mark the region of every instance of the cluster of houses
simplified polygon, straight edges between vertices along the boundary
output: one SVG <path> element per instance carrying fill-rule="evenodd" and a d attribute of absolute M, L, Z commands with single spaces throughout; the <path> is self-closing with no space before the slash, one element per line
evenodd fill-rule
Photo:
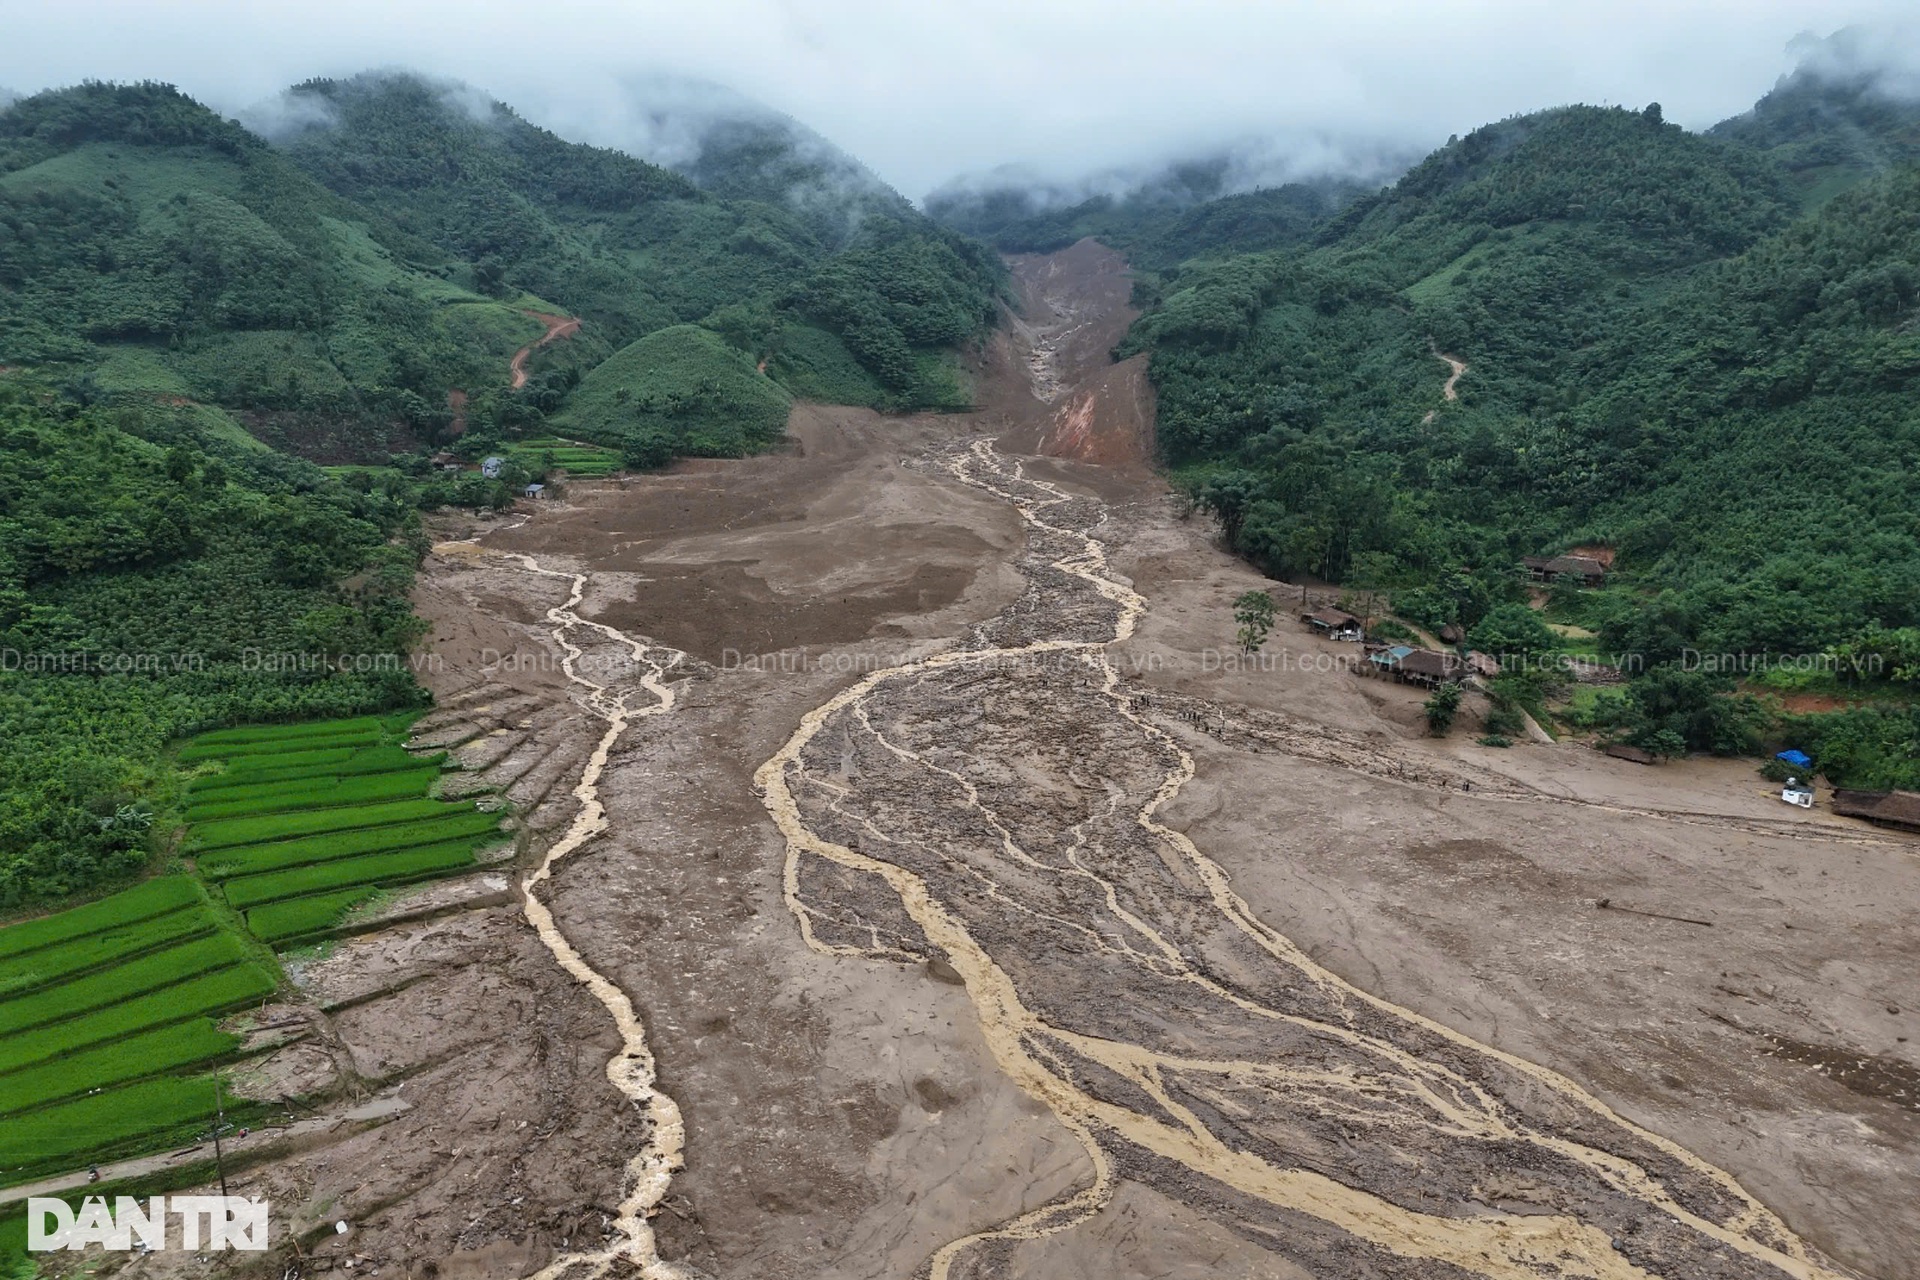
<path fill-rule="evenodd" d="M 1302 614 L 1301 621 L 1317 634 L 1336 641 L 1361 642 L 1364 646 L 1364 661 L 1356 669 L 1359 674 L 1377 676 L 1430 689 L 1476 676 L 1492 677 L 1501 673 L 1497 660 L 1476 650 L 1463 657 L 1455 652 L 1430 650 L 1403 644 L 1366 641 L 1362 620 L 1340 609 L 1326 607 Z"/>
<path fill-rule="evenodd" d="M 1474 651 L 1463 656 L 1455 652 L 1432 650 L 1401 644 L 1368 641 L 1363 620 L 1338 608 L 1324 607 L 1301 614 L 1301 621 L 1317 634 L 1336 641 L 1361 642 L 1365 647 L 1365 661 L 1356 669 L 1362 674 L 1375 675 L 1429 688 L 1478 676 L 1491 678 L 1500 674 L 1500 663 L 1490 655 Z M 1607 559 L 1592 555 L 1523 556 L 1522 566 L 1531 581 L 1546 584 L 1574 578 L 1587 588 L 1601 586 L 1610 568 Z M 1441 640 L 1451 643 L 1461 638 L 1457 629 L 1449 627 L 1441 633 Z"/>
<path fill-rule="evenodd" d="M 1407 645 L 1366 642 L 1362 620 L 1338 608 L 1325 607 L 1301 614 L 1301 621 L 1317 634 L 1336 641 L 1361 642 L 1365 647 L 1365 660 L 1357 670 L 1360 674 L 1375 675 L 1427 688 L 1455 682 L 1474 674 L 1498 675 L 1498 664 L 1484 654 L 1474 653 L 1465 658 L 1453 652 L 1428 650 Z"/>
<path fill-rule="evenodd" d="M 443 451 L 433 455 L 430 461 L 436 469 L 446 472 L 458 472 L 466 469 L 466 463 L 452 452 Z M 501 456 L 487 456 L 480 464 L 480 472 L 485 479 L 499 479 L 507 461 Z M 524 487 L 523 496 L 529 499 L 538 499 L 544 496 L 545 485 L 540 483 L 529 483 Z"/>

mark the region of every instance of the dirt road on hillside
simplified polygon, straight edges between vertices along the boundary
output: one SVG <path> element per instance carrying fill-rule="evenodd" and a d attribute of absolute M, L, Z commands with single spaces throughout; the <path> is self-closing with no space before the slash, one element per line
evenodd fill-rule
<path fill-rule="evenodd" d="M 519 349 L 510 360 L 510 385 L 514 390 L 523 387 L 528 380 L 527 362 L 535 350 L 556 341 L 571 337 L 580 329 L 580 319 L 532 311 L 525 311 L 526 315 L 545 324 L 548 330 L 541 338 Z"/>
<path fill-rule="evenodd" d="M 889 419 L 861 410 L 798 405 L 785 453 L 590 485 L 514 520 L 452 523 L 420 581 L 441 707 L 422 726 L 513 798 L 527 830 L 533 898 L 579 964 L 562 967 L 516 907 L 486 907 L 356 938 L 303 969 L 356 1080 L 411 1107 L 379 1131 L 255 1169 L 248 1185 L 311 1222 L 349 1219 L 350 1235 L 311 1237 L 305 1267 L 449 1277 L 677 1273 L 738 1280 L 1458 1277 L 1920 1277 L 1920 1114 L 1911 1095 L 1920 844 L 1816 815 L 1785 817 L 1743 764 L 1689 763 L 1649 772 L 1568 743 L 1497 751 L 1472 744 L 1474 706 L 1450 741 L 1423 737 L 1418 692 L 1345 672 L 1352 650 L 1283 625 L 1256 662 L 1231 649 L 1230 600 L 1260 580 L 1177 511 L 1148 467 L 1152 408 L 1139 365 L 1106 362 L 1127 317 L 1124 264 L 1085 244 L 1013 262 L 1023 315 L 986 352 L 976 414 Z M 684 1129 L 680 1137 L 617 1068 L 645 1052 Z M 613 730 L 612 705 L 658 706 L 672 708 Z M 1599 899 L 1708 926 L 1595 908 Z"/>

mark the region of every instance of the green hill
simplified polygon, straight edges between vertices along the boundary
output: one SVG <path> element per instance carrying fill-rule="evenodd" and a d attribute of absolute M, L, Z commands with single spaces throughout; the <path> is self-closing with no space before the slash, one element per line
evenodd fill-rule
<path fill-rule="evenodd" d="M 422 696 L 406 660 L 421 626 L 406 603 L 423 506 L 503 504 L 525 460 L 545 456 L 549 417 L 645 466 L 681 453 L 738 454 L 777 442 L 794 392 L 903 408 L 961 403 L 950 352 L 990 324 L 1002 278 L 994 255 L 894 201 L 844 235 L 826 237 L 785 203 L 709 194 L 684 177 L 617 152 L 570 143 L 459 87 L 388 75 L 300 86 L 279 117 L 307 122 L 270 142 L 162 84 L 87 84 L 11 102 L 0 118 L 0 651 L 0 739 L 0 911 L 98 888 L 152 863 L 174 798 L 161 756 L 170 738 L 218 726 L 350 714 L 414 705 Z M 426 451 L 455 435 L 457 390 L 467 452 L 496 447 L 515 464 L 504 480 L 432 471 Z M 510 387 L 509 361 L 558 315 L 584 317 L 579 333 L 539 348 L 525 387 Z M 393 464 L 323 470 L 310 461 Z"/>
<path fill-rule="evenodd" d="M 1196 237 L 1191 259 L 1164 273 L 1157 300 L 1122 349 L 1147 351 L 1159 399 L 1158 440 L 1177 473 L 1221 519 L 1237 550 L 1273 572 L 1396 587 L 1416 621 L 1471 627 L 1494 602 L 1521 599 L 1519 557 L 1595 543 L 1615 550 L 1615 588 L 1561 604 L 1611 647 L 1653 664 L 1685 662 L 1685 650 L 1741 654 L 1756 667 L 1920 625 L 1920 537 L 1909 499 L 1920 449 L 1920 341 L 1914 335 L 1920 268 L 1920 174 L 1899 166 L 1805 215 L 1804 188 L 1776 146 L 1752 146 L 1741 128 L 1690 135 L 1647 111 L 1571 107 L 1501 122 L 1448 143 L 1390 188 L 1337 214 L 1305 248 L 1223 256 Z M 1746 731 L 1682 733 L 1697 747 L 1746 743 Z M 1442 353 L 1467 363 L 1454 400 L 1444 399 Z"/>
<path fill-rule="evenodd" d="M 548 298 L 587 321 L 586 333 L 609 351 L 671 324 L 707 323 L 756 360 L 772 355 L 790 327 L 824 331 L 866 374 L 856 387 L 863 402 L 903 408 L 945 404 L 945 388 L 927 384 L 924 358 L 984 333 L 1002 280 L 999 264 L 984 248 L 943 230 L 878 186 L 849 226 L 845 208 L 823 219 L 808 216 L 804 198 L 774 200 L 774 192 L 836 177 L 830 169 L 802 162 L 791 132 L 746 123 L 715 131 L 694 172 L 719 193 L 704 192 L 692 179 L 615 151 L 569 143 L 463 88 L 408 76 L 384 75 L 307 83 L 290 92 L 287 114 L 309 123 L 279 139 L 286 155 L 334 192 L 385 213 L 404 231 L 471 265 L 472 284 L 485 292 L 522 290 Z M 542 361 L 569 363 L 570 349 L 556 345 L 542 352 Z"/>
<path fill-rule="evenodd" d="M 754 362 L 714 333 L 689 324 L 656 331 L 628 345 L 588 373 L 553 422 L 556 429 L 570 436 L 625 445 L 633 465 L 652 466 L 674 455 L 739 457 L 779 440 L 792 401 L 784 389 L 756 369 Z"/>
<path fill-rule="evenodd" d="M 48 366 L 82 402 L 205 405 L 204 418 L 273 428 L 318 456 L 409 446 L 446 426 L 448 389 L 495 383 L 513 351 L 543 329 L 519 311 L 520 299 L 485 297 L 453 279 L 452 263 L 369 212 L 329 194 L 259 139 L 165 86 L 94 84 L 23 99 L 0 114 L 0 363 Z"/>
<path fill-rule="evenodd" d="M 540 349 L 534 374 L 582 370 L 649 331 L 706 321 L 758 361 L 790 346 L 823 353 L 816 363 L 860 372 L 823 387 L 801 377 L 800 394 L 837 393 L 896 408 L 952 404 L 952 380 L 928 376 L 939 355 L 989 325 L 1001 275 L 991 253 L 934 225 L 887 192 L 854 230 L 828 238 L 792 207 L 753 198 L 719 199 L 680 175 L 611 150 L 570 143 L 461 87 L 389 75 L 307 83 L 288 93 L 274 145 L 165 86 L 88 84 L 20 100 L 0 113 L 0 364 L 45 367 L 84 402 L 195 405 L 206 429 L 238 440 L 241 430 L 322 461 L 378 460 L 440 441 L 456 419 L 448 392 L 466 393 L 465 425 L 506 437 L 533 431 L 565 394 L 570 374 L 508 396 L 507 360 L 545 330 L 537 314 L 580 315 L 586 322 L 576 339 Z M 715 151 L 712 172 L 743 171 L 750 146 Z"/>

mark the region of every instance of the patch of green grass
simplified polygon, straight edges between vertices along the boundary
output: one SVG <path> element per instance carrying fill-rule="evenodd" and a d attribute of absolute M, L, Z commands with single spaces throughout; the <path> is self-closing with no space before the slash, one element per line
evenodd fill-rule
<path fill-rule="evenodd" d="M 552 440 L 520 441 L 508 447 L 504 456 L 532 471 L 563 470 L 570 476 L 581 478 L 594 478 L 611 474 L 623 466 L 621 456 L 612 450 Z"/>
<path fill-rule="evenodd" d="M 385 773 L 408 768 L 433 766 L 437 769 L 445 759 L 445 753 L 415 755 L 400 747 L 384 745 L 361 749 L 343 761 L 331 764 L 285 766 L 206 774 L 193 779 L 189 788 L 190 796 L 211 798 L 218 792 L 276 783 L 349 777 Z"/>
<path fill-rule="evenodd" d="M 0 1117 L 9 1128 L 18 1114 L 125 1082 L 210 1062 L 231 1053 L 241 1038 L 219 1030 L 210 1019 L 196 1018 L 117 1039 L 35 1066 L 0 1075 Z"/>
<path fill-rule="evenodd" d="M 169 944 L 215 932 L 220 924 L 205 903 L 145 921 L 103 929 L 99 932 L 40 949 L 0 962 L 0 996 L 23 994 L 71 976 Z"/>
<path fill-rule="evenodd" d="M 97 392 L 106 397 L 128 396 L 152 399 L 192 398 L 192 389 L 182 375 L 166 363 L 163 350 L 135 344 L 114 344 L 101 346 L 102 358 L 92 371 L 92 382 Z"/>
<path fill-rule="evenodd" d="M 37 1029 L 33 1034 L 0 1038 L 0 1071 L 8 1071 L 111 1039 L 118 1039 L 144 1029 L 199 1015 L 217 1015 L 252 1004 L 273 992 L 278 984 L 274 975 L 258 964 L 245 963 L 207 973 L 144 995 L 129 996 L 120 1003 Z"/>
<path fill-rule="evenodd" d="M 1626 697 L 1626 686 L 1574 685 L 1559 717 L 1563 722 L 1577 729 L 1586 729 L 1595 726 L 1609 709 Z"/>
<path fill-rule="evenodd" d="M 853 355 L 837 334 L 816 326 L 798 322 L 783 323 L 773 336 L 766 372 L 800 398 L 825 403 L 879 407 L 888 401 L 887 392 Z"/>
<path fill-rule="evenodd" d="M 224 849 L 197 859 L 200 873 L 217 882 L 237 876 L 331 861 L 354 856 L 422 846 L 465 837 L 477 839 L 498 830 L 498 815 L 470 809 L 453 809 L 432 818 L 416 822 Z"/>
<path fill-rule="evenodd" d="M 378 890 L 370 885 L 334 893 L 293 899 L 257 908 L 247 913 L 248 928 L 264 941 L 274 943 L 309 935 L 330 929 L 352 908 L 370 899 Z"/>
<path fill-rule="evenodd" d="M 24 1112 L 0 1125 L 0 1181 L 15 1183 L 29 1180 L 36 1175 L 88 1162 L 102 1162 L 197 1136 L 211 1129 L 215 1112 L 215 1085 L 211 1074 L 189 1077 L 163 1077 L 108 1090 L 102 1093 Z M 245 1105 L 228 1102 L 229 1120 L 246 1114 Z"/>
<path fill-rule="evenodd" d="M 195 849 L 216 849 L 290 837 L 389 825 L 436 816 L 449 808 L 445 802 L 426 798 L 383 802 L 338 809 L 321 809 L 294 814 L 225 819 L 191 826 L 188 843 Z"/>
<path fill-rule="evenodd" d="M 259 875 L 231 878 L 223 886 L 230 903 L 239 910 L 319 892 L 357 885 L 388 886 L 474 866 L 475 839 L 468 839 L 333 861 Z"/>
<path fill-rule="evenodd" d="M 247 949 L 233 934 L 221 933 L 152 954 L 27 995 L 0 1000 L 0 1037 L 71 1017 L 180 982 L 207 971 L 228 967 L 247 958 Z"/>
<path fill-rule="evenodd" d="M 301 758 L 320 752 L 344 752 L 338 758 L 347 759 L 353 749 L 377 744 L 382 740 L 376 728 L 356 732 L 318 738 L 251 743 L 238 747 L 232 744 L 202 744 L 196 741 L 181 747 L 179 757 L 182 762 L 191 763 L 212 759 L 229 759 L 229 772 L 242 772 L 251 767 L 283 767 L 290 762 L 283 757 L 294 757 L 296 762 L 305 762 Z"/>
<path fill-rule="evenodd" d="M 65 911 L 0 928 L 0 960 L 113 927 L 129 924 L 204 901 L 200 890 L 189 877 L 175 875 L 155 878 L 99 901 Z"/>
<path fill-rule="evenodd" d="M 187 805 L 188 820 L 198 822 L 254 814 L 282 813 L 341 806 L 421 795 L 440 777 L 441 770 L 431 767 L 337 778 L 240 786 L 192 798 Z"/>
<path fill-rule="evenodd" d="M 537 341 L 546 331 L 545 325 L 516 309 L 487 299 L 453 301 L 436 309 L 433 322 L 442 335 L 459 345 L 493 353 L 497 358 L 497 380 L 504 383 L 508 380 L 507 363 L 519 348 Z"/>
<path fill-rule="evenodd" d="M 265 329 L 217 333 L 195 338 L 169 361 L 191 387 L 193 398 L 218 404 L 271 408 L 329 406 L 348 413 L 354 406 L 353 388 L 316 336 L 294 330 Z"/>
<path fill-rule="evenodd" d="M 222 746 L 251 748 L 257 744 L 282 744 L 292 742 L 310 742 L 381 731 L 384 727 L 381 718 L 372 715 L 346 719 L 317 721 L 280 725 L 256 725 L 209 731 L 195 736 L 193 742 L 196 747 Z"/>

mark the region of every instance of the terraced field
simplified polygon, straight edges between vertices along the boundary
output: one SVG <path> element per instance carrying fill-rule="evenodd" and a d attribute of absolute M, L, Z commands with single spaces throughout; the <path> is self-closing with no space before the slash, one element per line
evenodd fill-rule
<path fill-rule="evenodd" d="M 0 929 L 0 1185 L 191 1139 L 207 1131 L 213 1114 L 216 1070 L 241 1052 L 241 1037 L 219 1027 L 220 1018 L 271 998 L 281 984 L 271 950 L 326 936 L 350 910 L 386 889 L 475 869 L 477 850 L 500 841 L 499 816 L 468 799 L 447 802 L 433 797 L 443 760 L 411 754 L 403 746 L 412 716 L 217 731 L 186 742 L 177 755 L 189 776 L 184 807 L 187 824 L 178 846 L 197 874 L 167 874 L 86 906 Z M 247 1108 L 229 1103 L 229 1120 Z"/>
<path fill-rule="evenodd" d="M 506 456 L 536 471 L 549 466 L 564 470 L 574 478 L 594 478 L 603 477 L 619 470 L 622 464 L 621 456 L 612 450 L 553 437 L 543 437 L 519 442 L 509 447 Z"/>
<path fill-rule="evenodd" d="M 500 840 L 498 816 L 469 799 L 446 801 L 432 797 L 443 759 L 409 754 L 402 746 L 411 718 L 368 719 L 220 731 L 202 735 L 181 751 L 182 762 L 216 767 L 192 779 L 185 806 L 189 823 L 185 846 L 204 878 L 260 939 L 279 948 L 310 939 L 335 928 L 345 914 L 384 890 L 474 869 L 477 849 Z"/>
<path fill-rule="evenodd" d="M 85 1160 L 96 1161 L 192 1136 L 209 1124 L 215 1100 L 211 1069 L 234 1054 L 240 1039 L 216 1026 L 217 1018 L 267 998 L 279 984 L 268 957 L 233 928 L 193 877 L 170 874 L 85 906 L 0 930 L 0 1182 L 15 1182 Z"/>

